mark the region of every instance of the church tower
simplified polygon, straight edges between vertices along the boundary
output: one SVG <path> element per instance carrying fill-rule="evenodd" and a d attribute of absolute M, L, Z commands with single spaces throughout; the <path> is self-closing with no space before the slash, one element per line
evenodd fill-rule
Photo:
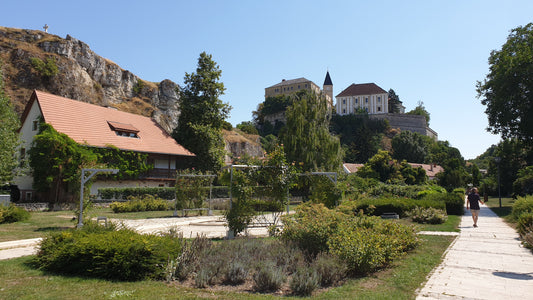
<path fill-rule="evenodd" d="M 323 91 L 326 96 L 327 99 L 330 106 L 331 108 L 333 105 L 333 84 L 329 74 L 329 71 L 327 71 L 325 79 L 323 85 Z"/>

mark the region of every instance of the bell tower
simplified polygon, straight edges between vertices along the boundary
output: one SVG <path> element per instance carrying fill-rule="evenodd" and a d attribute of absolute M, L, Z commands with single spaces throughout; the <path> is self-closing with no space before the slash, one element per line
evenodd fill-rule
<path fill-rule="evenodd" d="M 326 75 L 323 86 L 323 91 L 326 96 L 328 103 L 332 108 L 333 104 L 333 84 L 329 74 L 329 69 L 326 74 Z"/>

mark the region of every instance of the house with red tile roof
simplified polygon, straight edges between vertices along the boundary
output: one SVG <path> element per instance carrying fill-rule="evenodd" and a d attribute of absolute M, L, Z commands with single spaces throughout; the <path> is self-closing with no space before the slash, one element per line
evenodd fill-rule
<path fill-rule="evenodd" d="M 175 183 L 176 168 L 182 161 L 195 155 L 179 144 L 161 127 L 153 119 L 143 116 L 125 112 L 112 108 L 95 105 L 62 97 L 39 91 L 34 91 L 22 115 L 20 132 L 21 138 L 20 152 L 22 158 L 31 146 L 33 138 L 39 131 L 39 124 L 41 120 L 50 125 L 59 132 L 65 134 L 78 143 L 97 148 L 107 148 L 111 145 L 123 150 L 138 152 L 148 154 L 148 163 L 153 165 L 153 170 L 141 176 L 138 180 L 112 181 L 96 181 L 91 188 L 91 194 L 96 194 L 98 188 L 105 187 L 118 187 L 133 186 L 146 187 L 171 186 Z M 21 200 L 28 201 L 35 196 L 32 186 L 33 180 L 30 175 L 15 177 L 15 182 L 21 192 Z"/>

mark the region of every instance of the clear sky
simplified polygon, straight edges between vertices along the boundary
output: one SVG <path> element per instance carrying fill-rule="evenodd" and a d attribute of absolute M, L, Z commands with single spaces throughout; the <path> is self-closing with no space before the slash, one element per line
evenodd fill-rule
<path fill-rule="evenodd" d="M 233 107 L 229 121 L 234 125 L 252 119 L 252 112 L 264 98 L 264 89 L 285 79 L 306 78 L 322 86 L 327 69 L 333 81 L 335 96 L 352 83 L 374 83 L 386 90 L 393 88 L 408 111 L 414 109 L 421 100 L 431 115 L 430 127 L 438 133 L 440 140 L 447 140 L 467 159 L 474 158 L 499 141 L 500 137 L 486 132 L 487 117 L 475 90 L 476 81 L 483 80 L 488 72 L 488 58 L 491 51 L 501 49 L 511 29 L 533 22 L 533 0 L 510 0 L 374 1 L 289 1 L 268 0 L 213 1 L 140 1 L 130 0 L 54 1 L 0 0 L 0 26 L 41 30 L 46 23 L 49 27 L 48 32 L 64 38 L 68 34 L 88 44 L 95 53 L 111 60 L 145 80 L 156 82 L 168 79 L 182 85 L 185 72 L 195 72 L 198 56 L 203 51 L 211 54 L 222 70 L 222 81 L 227 89 L 222 99 Z"/>

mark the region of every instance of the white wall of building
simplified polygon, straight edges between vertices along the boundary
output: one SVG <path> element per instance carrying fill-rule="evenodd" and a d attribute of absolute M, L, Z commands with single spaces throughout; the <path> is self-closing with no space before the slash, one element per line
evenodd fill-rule
<path fill-rule="evenodd" d="M 39 130 L 38 125 L 40 119 L 42 115 L 37 101 L 34 101 L 32 106 L 27 116 L 25 121 L 20 130 L 20 135 L 21 143 L 19 147 L 19 156 L 22 151 L 26 153 L 24 158 L 28 159 L 27 151 L 31 148 L 31 146 L 34 136 L 38 134 Z M 22 176 L 17 176 L 13 179 L 14 183 L 18 186 L 20 190 L 32 190 L 33 179 L 29 174 L 29 170 Z"/>
<path fill-rule="evenodd" d="M 388 93 L 381 93 L 383 94 L 363 95 L 352 96 L 336 97 L 336 110 L 337 114 L 342 115 L 354 114 L 359 108 L 366 110 L 370 114 L 383 114 L 388 113 Z"/>

